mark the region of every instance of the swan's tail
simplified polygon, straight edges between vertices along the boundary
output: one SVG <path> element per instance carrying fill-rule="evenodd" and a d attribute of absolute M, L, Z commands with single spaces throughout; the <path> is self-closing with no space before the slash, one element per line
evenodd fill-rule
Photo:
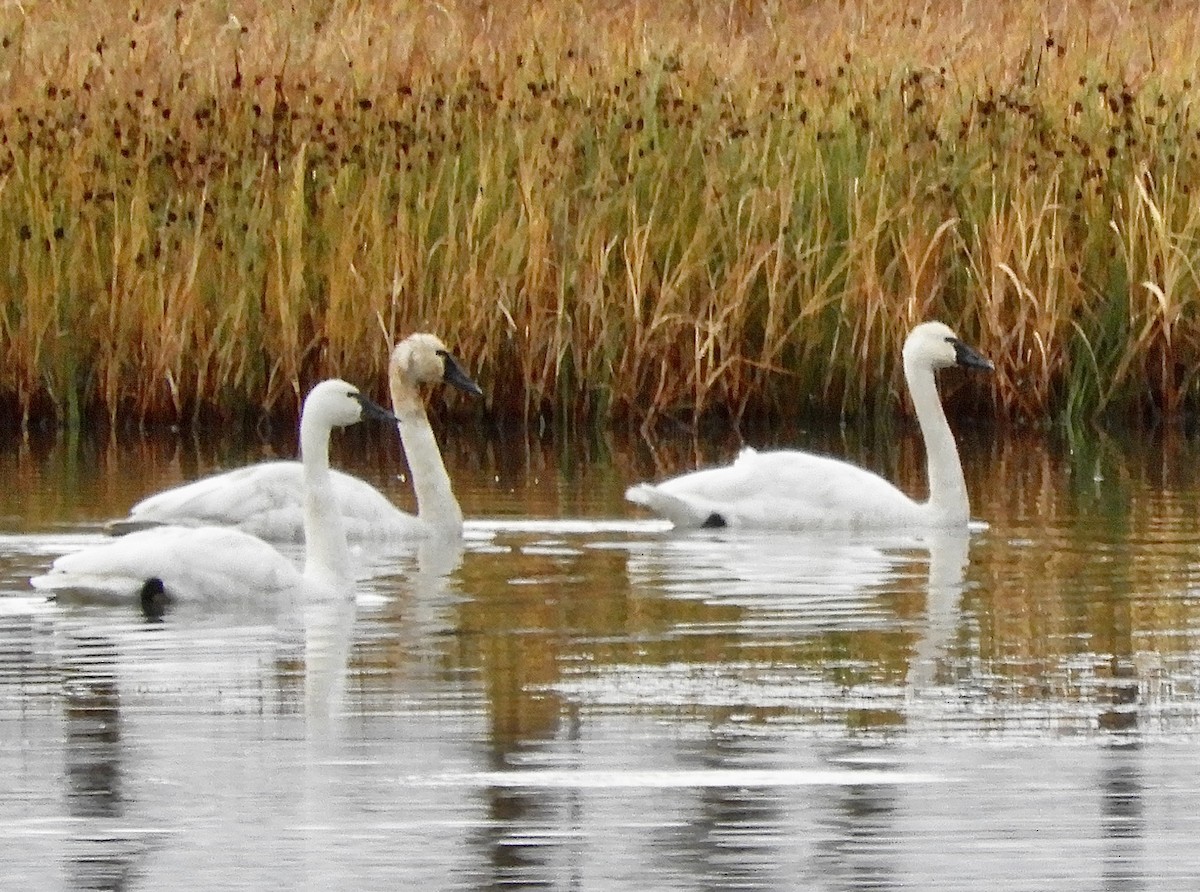
<path fill-rule="evenodd" d="M 709 513 L 679 497 L 670 494 L 651 484 L 642 483 L 629 487 L 625 493 L 625 498 L 630 502 L 644 507 L 668 519 L 677 527 L 698 527 L 704 525 L 708 517 Z"/>
<path fill-rule="evenodd" d="M 34 589 L 47 593 L 49 597 L 86 597 L 97 602 L 107 602 L 118 603 L 127 602 L 133 594 L 137 592 L 143 581 L 128 577 L 118 577 L 53 571 L 30 578 L 29 582 Z"/>
<path fill-rule="evenodd" d="M 139 519 L 132 517 L 110 520 L 105 525 L 105 531 L 111 536 L 123 536 L 135 532 L 165 525 L 165 521 Z"/>

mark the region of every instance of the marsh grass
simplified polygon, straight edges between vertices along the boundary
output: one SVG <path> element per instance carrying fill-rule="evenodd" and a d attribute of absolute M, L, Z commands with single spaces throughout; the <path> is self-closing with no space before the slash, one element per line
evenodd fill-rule
<path fill-rule="evenodd" d="M 150 1 L 10 5 L 0 15 L 0 405 L 13 419 L 176 421 L 259 413 L 292 414 L 311 381 L 333 372 L 382 392 L 388 342 L 418 327 L 441 332 L 481 381 L 496 415 L 580 421 L 716 415 L 733 420 L 892 411 L 902 405 L 899 348 L 913 323 L 941 317 L 997 361 L 994 378 L 946 380 L 953 398 L 974 411 L 1016 419 L 1177 414 L 1198 408 L 1197 250 L 1200 124 L 1194 112 L 1197 32 L 1190 10 L 1168 4 L 972 4 L 570 3 L 313 2 L 289 5 Z"/>

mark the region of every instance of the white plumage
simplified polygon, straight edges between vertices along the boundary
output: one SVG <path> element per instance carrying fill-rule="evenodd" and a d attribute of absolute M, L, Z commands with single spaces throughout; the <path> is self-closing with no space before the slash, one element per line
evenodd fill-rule
<path fill-rule="evenodd" d="M 671 520 L 677 527 L 734 527 L 768 529 L 872 529 L 965 527 L 969 519 L 969 501 L 957 448 L 936 389 L 935 369 L 957 365 L 991 370 L 993 364 L 958 339 L 950 328 L 936 321 L 917 326 L 904 342 L 904 371 L 926 447 L 930 495 L 927 502 L 917 502 L 877 474 L 836 459 L 795 450 L 760 452 L 746 448 L 730 466 L 695 471 L 657 484 L 642 483 L 628 488 L 626 498 Z"/>
<path fill-rule="evenodd" d="M 452 537 L 461 535 L 463 518 L 426 413 L 418 386 L 427 383 L 447 383 L 478 396 L 482 392 L 437 337 L 419 332 L 398 343 L 389 360 L 389 379 L 392 401 L 417 498 L 418 514 L 414 516 L 399 509 L 379 490 L 357 477 L 342 472 L 332 471 L 333 491 L 350 540 L 411 540 L 433 535 Z M 229 526 L 270 541 L 299 541 L 303 532 L 303 475 L 299 461 L 269 461 L 208 477 L 152 495 L 133 506 L 128 517 L 110 526 L 117 533 L 165 524 L 192 526 L 210 525 Z"/>
<path fill-rule="evenodd" d="M 333 378 L 314 387 L 304 403 L 300 432 L 303 476 L 303 520 L 306 560 L 303 572 L 277 550 L 260 539 L 235 528 L 166 526 L 154 527 L 59 557 L 46 574 L 30 579 L 34 588 L 55 592 L 75 592 L 102 599 L 126 601 L 155 599 L 209 603 L 266 599 L 285 594 L 309 599 L 351 594 L 355 578 L 342 521 L 333 497 L 327 449 L 332 428 L 353 424 L 365 417 L 379 417 L 394 421 L 394 416 L 362 397 L 354 386 Z"/>
<path fill-rule="evenodd" d="M 124 603 L 132 603 L 150 580 L 157 579 L 171 599 L 191 603 L 218 603 L 243 594 L 266 597 L 302 587 L 301 572 L 268 543 L 233 528 L 161 526 L 145 530 L 58 557 L 47 574 L 30 579 L 35 588 L 48 591 L 84 593 L 91 600 Z"/>
<path fill-rule="evenodd" d="M 128 517 L 109 525 L 113 532 L 144 530 L 163 525 L 230 527 L 270 542 L 299 542 L 303 536 L 303 468 L 298 460 L 278 460 L 259 463 L 206 477 L 150 496 L 134 505 Z M 330 470 L 333 492 L 350 541 L 396 535 L 411 539 L 423 535 L 424 529 L 418 518 L 397 509 L 383 493 L 362 479 L 338 470 Z"/>

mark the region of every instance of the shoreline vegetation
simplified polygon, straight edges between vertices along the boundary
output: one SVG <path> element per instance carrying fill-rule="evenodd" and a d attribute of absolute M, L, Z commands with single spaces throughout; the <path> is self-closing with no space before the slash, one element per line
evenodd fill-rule
<path fill-rule="evenodd" d="M 439 333 L 483 386 L 493 416 L 561 424 L 723 417 L 733 421 L 904 411 L 899 355 L 909 328 L 938 317 L 996 362 L 994 376 L 947 376 L 942 382 L 957 410 L 1019 423 L 1174 417 L 1200 410 L 1200 108 L 1200 19 L 1187 2 L 1004 2 L 627 2 L 208 2 L 33 1 L 0 10 L 0 417 L 16 425 L 148 424 L 295 414 L 308 385 L 334 373 L 383 396 L 389 342 L 419 328 Z M 443 415 L 480 410 L 464 400 L 434 407 Z"/>

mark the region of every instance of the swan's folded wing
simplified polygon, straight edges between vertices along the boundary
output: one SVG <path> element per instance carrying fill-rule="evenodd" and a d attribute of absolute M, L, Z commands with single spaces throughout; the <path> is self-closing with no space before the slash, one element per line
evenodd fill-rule
<path fill-rule="evenodd" d="M 276 461 L 258 464 L 211 476 L 155 494 L 134 505 L 126 519 L 110 523 L 110 532 L 123 533 L 160 525 L 207 526 L 233 527 L 264 540 L 279 542 L 298 542 L 303 540 L 303 467 L 298 461 Z M 358 539 L 394 535 L 419 536 L 424 528 L 418 519 L 399 510 L 377 489 L 361 479 L 333 469 L 331 475 L 335 496 L 350 539 Z"/>
<path fill-rule="evenodd" d="M 763 497 L 765 488 L 752 466 L 757 453 L 747 450 L 731 465 L 694 471 L 654 484 L 643 483 L 630 487 L 625 494 L 626 500 L 647 508 L 667 518 L 677 527 L 719 527 L 735 523 L 736 507 L 743 502 L 753 503 Z"/>
<path fill-rule="evenodd" d="M 731 465 L 696 471 L 653 485 L 643 484 L 627 492 L 627 498 L 662 514 L 679 526 L 721 526 L 790 529 L 869 527 L 891 522 L 892 518 L 914 510 L 914 503 L 897 488 L 877 474 L 832 458 L 799 451 L 758 452 L 745 449 Z"/>
<path fill-rule="evenodd" d="M 335 495 L 345 526 L 347 537 L 352 540 L 384 539 L 389 538 L 414 539 L 427 535 L 429 531 L 428 525 L 421 519 L 398 508 L 383 493 L 367 482 L 350 474 L 333 470 L 332 475 Z"/>
<path fill-rule="evenodd" d="M 158 578 L 169 597 L 196 602 L 209 602 L 259 598 L 298 589 L 305 584 L 298 568 L 267 543 L 232 528 L 163 526 L 141 531 L 58 557 L 47 574 L 31 578 L 32 587 L 45 591 L 82 594 L 107 600 L 135 600 L 146 580 Z"/>
<path fill-rule="evenodd" d="M 235 527 L 259 536 L 265 526 L 278 525 L 282 514 L 295 512 L 295 519 L 287 519 L 287 525 L 293 525 L 301 518 L 303 491 L 303 473 L 301 464 L 293 460 L 263 463 L 209 476 L 150 496 L 134 505 L 125 521 L 113 525 L 116 532 L 122 524 L 127 527 L 159 525 L 205 526 L 210 525 Z"/>
<path fill-rule="evenodd" d="M 897 498 L 910 502 L 908 497 L 892 483 L 873 471 L 832 457 L 798 450 L 779 450 L 766 452 L 743 452 L 733 466 L 739 470 L 739 484 L 748 491 L 752 489 L 764 494 L 770 493 L 782 498 L 801 500 L 826 509 L 832 509 L 850 502 L 877 504 Z"/>

